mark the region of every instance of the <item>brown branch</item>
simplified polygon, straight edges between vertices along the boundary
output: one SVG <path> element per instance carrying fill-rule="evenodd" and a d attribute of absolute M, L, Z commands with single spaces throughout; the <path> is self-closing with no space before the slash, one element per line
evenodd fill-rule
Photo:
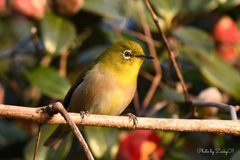
<path fill-rule="evenodd" d="M 144 118 L 138 117 L 138 125 L 133 128 L 136 129 L 146 129 L 157 130 L 170 131 L 205 132 L 211 132 L 228 133 L 236 135 L 240 135 L 240 122 L 236 120 L 209 120 L 187 119 L 177 119 L 155 118 Z M 32 121 L 36 121 L 43 124 L 67 124 L 63 117 L 59 114 L 57 114 L 52 117 L 45 113 L 41 112 L 37 113 L 35 108 L 24 107 L 5 105 L 0 104 L 0 116 L 9 117 L 7 118 L 27 119 Z M 87 116 L 85 117 L 85 121 L 82 122 L 81 116 L 77 113 L 69 113 L 74 122 L 78 125 L 84 125 L 97 126 L 108 127 L 123 128 L 132 129 L 132 124 L 129 120 L 129 117 L 120 116 L 92 115 L 91 113 L 89 117 Z"/>
<path fill-rule="evenodd" d="M 67 68 L 67 60 L 70 53 L 70 49 L 68 49 L 61 54 L 60 63 L 59 70 L 59 74 L 64 77 L 66 76 Z"/>
<path fill-rule="evenodd" d="M 114 31 L 118 41 L 124 40 L 123 39 L 123 38 L 121 34 L 121 30 L 117 30 L 113 29 L 113 31 Z"/>
<path fill-rule="evenodd" d="M 145 115 L 149 117 L 153 117 L 158 111 L 165 107 L 168 103 L 167 101 L 161 101 L 163 102 L 159 102 L 154 105 L 151 109 L 151 110 L 146 113 Z"/>
<path fill-rule="evenodd" d="M 148 1 L 146 0 L 144 0 L 149 10 L 156 25 L 163 39 L 169 54 L 170 59 L 173 64 L 174 67 L 181 83 L 184 91 L 185 95 L 186 102 L 189 102 L 190 101 L 190 97 L 186 87 L 185 84 L 184 80 L 182 76 L 179 68 L 175 59 L 174 53 L 171 50 L 169 44 L 165 35 L 161 29 L 160 25 L 159 25 L 157 16 L 156 15 L 152 9 Z"/>
<path fill-rule="evenodd" d="M 155 68 L 156 73 L 155 77 L 153 79 L 152 83 L 148 92 L 146 95 L 144 100 L 143 101 L 141 110 L 143 114 L 151 99 L 162 77 L 162 72 L 158 61 L 157 60 L 153 60 L 154 70 Z M 138 14 L 142 25 L 143 29 L 145 35 L 150 38 L 150 40 L 152 39 L 151 32 L 148 26 L 143 10 L 143 8 L 140 1 L 138 0 L 133 1 L 135 2 Z M 155 58 L 157 58 L 157 54 L 154 45 L 150 45 L 152 44 L 148 43 L 147 42 L 149 50 L 151 55 Z M 153 41 L 152 43 L 153 44 Z"/>
<path fill-rule="evenodd" d="M 36 25 L 31 28 L 32 38 L 34 44 L 35 52 L 37 56 L 40 56 L 41 52 L 39 46 L 38 32 L 38 28 L 37 27 L 36 28 L 37 24 L 34 24 Z"/>
<path fill-rule="evenodd" d="M 133 98 L 133 101 L 134 107 L 136 111 L 136 116 L 140 116 L 141 114 L 140 106 L 138 94 L 138 93 L 137 89 Z"/>
<path fill-rule="evenodd" d="M 42 126 L 42 124 L 39 124 L 38 133 L 36 143 L 34 155 L 33 160 L 36 160 L 37 153 L 40 139 L 41 132 Z"/>
<path fill-rule="evenodd" d="M 196 107 L 192 105 L 189 93 L 188 94 L 187 87 L 186 88 L 185 83 L 182 75 L 175 59 L 175 58 L 174 54 L 170 48 L 169 44 L 166 37 L 161 28 L 158 22 L 158 19 L 152 8 L 147 0 L 144 0 L 146 5 L 149 10 L 156 25 L 162 37 L 168 51 L 170 59 L 174 67 L 178 77 L 182 85 L 185 97 L 185 99 L 186 103 L 190 104 L 192 106 L 191 108 L 191 112 L 190 116 L 195 117 L 197 115 L 196 111 Z"/>
<path fill-rule="evenodd" d="M 134 31 L 126 29 L 123 29 L 113 26 L 110 27 L 115 31 L 118 31 L 129 35 L 135 37 L 139 38 L 140 40 L 145 41 L 145 42 L 150 44 L 151 45 L 155 45 L 153 46 L 160 47 L 161 45 L 161 43 L 155 40 L 154 40 L 147 36 L 141 33 Z"/>
<path fill-rule="evenodd" d="M 54 105 L 52 105 L 45 107 L 40 108 L 40 110 L 48 111 L 47 112 L 45 112 L 49 114 L 48 110 L 49 111 L 50 109 L 50 115 L 57 113 L 56 112 L 61 114 L 64 118 L 71 128 L 73 132 L 76 136 L 78 140 L 82 146 L 86 155 L 88 159 L 89 160 L 94 160 L 92 153 L 90 151 L 88 146 L 79 130 L 74 122 L 71 118 L 68 113 L 63 106 L 62 103 L 58 102 L 54 103 Z M 42 112 L 39 112 L 39 108 L 37 111 L 39 113 L 41 113 Z"/>
<path fill-rule="evenodd" d="M 228 113 L 230 113 L 232 120 L 237 120 L 237 117 L 236 113 L 240 108 L 240 106 L 235 106 L 234 108 L 234 106 L 221 103 L 213 102 L 209 102 L 199 101 L 191 100 L 191 103 L 195 106 L 212 106 L 216 107 L 222 111 Z"/>
<path fill-rule="evenodd" d="M 153 81 L 154 77 L 155 76 L 153 76 L 147 72 L 146 72 L 142 70 L 140 70 L 139 73 L 139 75 L 143 76 L 144 78 L 150 81 Z M 158 85 L 161 89 L 165 89 L 169 87 L 168 86 L 162 82 L 160 81 Z"/>
<path fill-rule="evenodd" d="M 50 55 L 46 54 L 41 60 L 40 63 L 41 65 L 46 67 L 49 66 L 52 60 L 52 57 Z"/>
<path fill-rule="evenodd" d="M 237 115 L 236 110 L 234 106 L 229 106 L 230 108 L 230 113 L 232 120 L 238 120 L 237 117 Z M 239 107 L 239 106 L 238 105 L 238 107 Z"/>

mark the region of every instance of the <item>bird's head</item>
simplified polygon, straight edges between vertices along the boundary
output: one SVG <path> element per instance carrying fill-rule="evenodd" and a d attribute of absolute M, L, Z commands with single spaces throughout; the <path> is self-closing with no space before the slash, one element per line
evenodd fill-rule
<path fill-rule="evenodd" d="M 144 60 L 149 59 L 154 59 L 153 57 L 149 55 L 145 55 L 141 46 L 137 43 L 132 41 L 126 40 L 122 41 L 120 41 L 115 43 L 108 48 L 98 59 L 99 62 L 105 63 L 108 67 L 113 68 L 124 71 L 125 70 L 135 70 L 138 72 Z"/>

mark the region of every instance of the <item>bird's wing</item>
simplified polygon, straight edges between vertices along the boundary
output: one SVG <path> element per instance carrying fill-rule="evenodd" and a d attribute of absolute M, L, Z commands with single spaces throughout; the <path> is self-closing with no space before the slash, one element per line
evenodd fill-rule
<path fill-rule="evenodd" d="M 72 96 L 72 94 L 77 86 L 81 84 L 84 80 L 84 79 L 88 72 L 92 70 L 92 69 L 96 64 L 95 60 L 94 62 L 93 62 L 84 69 L 77 78 L 72 86 L 66 95 L 63 101 L 63 105 L 66 110 L 67 110 Z"/>

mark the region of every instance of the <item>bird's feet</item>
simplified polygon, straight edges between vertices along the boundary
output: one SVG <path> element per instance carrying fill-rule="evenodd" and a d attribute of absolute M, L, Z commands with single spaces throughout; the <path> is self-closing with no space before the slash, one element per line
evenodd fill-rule
<path fill-rule="evenodd" d="M 80 115 L 82 119 L 81 122 L 84 122 L 85 121 L 85 117 L 90 115 L 88 111 L 80 111 Z"/>
<path fill-rule="evenodd" d="M 130 113 L 126 113 L 128 114 L 123 114 L 129 117 L 129 122 L 133 121 L 133 128 L 135 125 L 136 127 L 138 123 L 138 119 L 137 118 L 134 114 Z"/>

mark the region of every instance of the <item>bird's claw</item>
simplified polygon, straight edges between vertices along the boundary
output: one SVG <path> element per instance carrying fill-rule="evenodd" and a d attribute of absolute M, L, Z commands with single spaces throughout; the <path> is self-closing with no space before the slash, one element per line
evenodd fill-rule
<path fill-rule="evenodd" d="M 90 115 L 88 111 L 80 111 L 80 115 L 82 119 L 81 122 L 84 122 L 86 120 L 85 117 Z"/>
<path fill-rule="evenodd" d="M 130 113 L 126 113 L 128 114 L 124 114 L 129 117 L 129 122 L 133 121 L 133 128 L 135 125 L 136 127 L 138 123 L 138 119 L 137 118 L 134 114 Z"/>

